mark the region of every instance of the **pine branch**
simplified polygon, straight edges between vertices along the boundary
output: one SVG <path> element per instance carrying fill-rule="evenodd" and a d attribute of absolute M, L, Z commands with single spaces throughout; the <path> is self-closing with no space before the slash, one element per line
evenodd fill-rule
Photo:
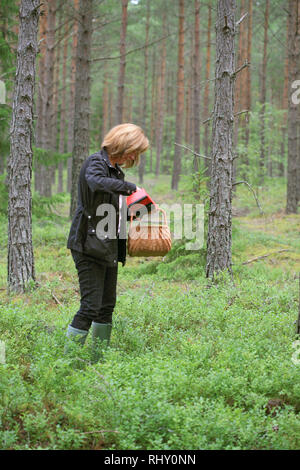
<path fill-rule="evenodd" d="M 195 152 L 191 149 L 181 144 L 179 144 L 175 142 L 174 143 L 174 144 L 185 149 L 190 151 L 190 152 L 194 154 L 194 156 L 201 158 L 203 158 L 211 160 L 211 157 L 208 157 Z"/>
<path fill-rule="evenodd" d="M 240 182 L 236 182 L 231 185 L 233 186 L 244 183 L 245 184 L 249 187 L 253 194 L 256 201 L 258 207 L 260 211 L 260 214 L 263 215 L 264 213 L 259 202 L 254 190 L 253 189 L 251 185 L 246 181 L 238 181 Z"/>
<path fill-rule="evenodd" d="M 105 60 L 116 60 L 133 53 L 137 51 L 141 50 L 145 48 L 153 45 L 167 38 L 176 34 L 178 33 L 171 33 L 151 42 L 143 45 L 137 48 L 133 49 L 130 50 L 123 55 L 121 57 L 121 55 L 110 57 L 102 57 L 96 58 L 91 60 L 91 62 L 95 62 Z"/>

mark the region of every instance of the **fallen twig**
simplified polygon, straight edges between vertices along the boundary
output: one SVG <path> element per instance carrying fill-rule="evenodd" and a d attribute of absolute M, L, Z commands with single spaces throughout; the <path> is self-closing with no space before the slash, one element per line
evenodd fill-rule
<path fill-rule="evenodd" d="M 62 306 L 64 305 L 58 300 L 58 299 L 53 292 L 50 291 L 53 298 L 56 302 L 58 304 Z"/>
<path fill-rule="evenodd" d="M 56 302 L 58 304 L 63 307 L 63 305 L 58 299 L 52 291 L 47 287 L 41 284 L 40 282 L 36 281 L 35 283 L 37 286 L 46 288 L 50 293 L 52 297 Z"/>
<path fill-rule="evenodd" d="M 274 254 L 283 252 L 287 251 L 291 251 L 288 249 L 281 249 L 283 250 L 279 250 L 275 252 L 271 253 L 256 257 L 242 263 L 244 265 L 245 265 L 258 260 L 261 259 L 265 258 Z"/>
<path fill-rule="evenodd" d="M 106 432 L 115 433 L 120 433 L 120 431 L 114 430 L 97 430 L 93 431 L 89 431 L 85 432 L 77 431 L 78 432 L 81 434 L 85 434 L 100 433 L 108 433 Z"/>

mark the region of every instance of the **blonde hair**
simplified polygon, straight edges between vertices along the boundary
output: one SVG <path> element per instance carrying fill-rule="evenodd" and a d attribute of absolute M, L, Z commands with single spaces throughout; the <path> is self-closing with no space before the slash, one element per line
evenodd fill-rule
<path fill-rule="evenodd" d="M 109 157 L 113 160 L 133 153 L 135 156 L 134 160 L 127 161 L 124 168 L 128 168 L 139 164 L 139 156 L 149 148 L 149 141 L 140 127 L 131 123 L 125 123 L 113 127 L 105 136 L 101 146 L 106 148 Z"/>

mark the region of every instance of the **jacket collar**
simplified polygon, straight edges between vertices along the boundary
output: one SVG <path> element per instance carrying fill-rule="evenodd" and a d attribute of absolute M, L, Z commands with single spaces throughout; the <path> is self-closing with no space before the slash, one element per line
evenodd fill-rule
<path fill-rule="evenodd" d="M 110 161 L 105 147 L 103 147 L 100 152 L 104 160 L 109 167 L 120 172 L 124 175 L 124 173 L 121 168 L 118 164 L 117 162 L 115 168 L 111 163 Z"/>

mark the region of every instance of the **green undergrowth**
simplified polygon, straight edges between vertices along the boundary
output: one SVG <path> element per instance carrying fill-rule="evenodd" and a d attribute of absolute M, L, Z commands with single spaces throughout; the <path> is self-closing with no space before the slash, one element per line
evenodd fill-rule
<path fill-rule="evenodd" d="M 24 295 L 6 295 L 5 219 L 1 219 L 0 310 L 0 339 L 6 346 L 6 364 L 0 364 L 0 449 L 300 449 L 300 367 L 295 333 L 298 305 L 299 244 L 294 231 L 286 232 L 287 222 L 277 224 L 269 231 L 253 223 L 253 216 L 233 218 L 233 283 L 226 273 L 217 277 L 215 285 L 205 278 L 206 247 L 194 252 L 186 250 L 185 242 L 174 243 L 172 250 L 166 257 L 157 259 L 128 258 L 125 268 L 119 267 L 118 298 L 114 316 L 111 344 L 103 362 L 95 365 L 90 364 L 91 338 L 82 349 L 75 344 L 71 355 L 64 355 L 65 329 L 78 309 L 80 297 L 76 269 L 65 243 L 70 223 L 65 217 L 34 219 L 33 226 L 37 287 L 30 285 Z M 167 188 L 167 181 L 161 180 L 161 191 Z M 252 261 L 266 254 L 270 256 Z"/>

